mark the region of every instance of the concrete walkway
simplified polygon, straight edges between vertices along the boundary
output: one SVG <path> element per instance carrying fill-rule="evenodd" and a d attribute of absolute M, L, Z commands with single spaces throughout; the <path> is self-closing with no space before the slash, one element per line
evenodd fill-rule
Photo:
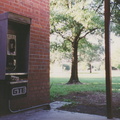
<path fill-rule="evenodd" d="M 67 103 L 65 102 L 61 102 L 58 101 L 54 102 L 50 104 L 51 106 L 51 110 L 43 110 L 39 108 L 23 112 L 14 114 L 12 114 L 0 117 L 0 120 L 108 120 L 107 118 L 103 116 L 93 115 L 79 113 L 71 112 L 63 111 L 55 109 L 59 107 L 60 107 L 65 104 Z M 120 119 L 116 118 L 112 119 L 110 120 L 120 120 Z"/>

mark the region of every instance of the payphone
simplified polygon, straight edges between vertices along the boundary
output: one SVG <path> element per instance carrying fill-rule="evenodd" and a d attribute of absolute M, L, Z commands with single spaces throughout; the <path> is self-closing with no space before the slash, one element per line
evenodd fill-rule
<path fill-rule="evenodd" d="M 6 71 L 14 71 L 16 68 L 16 35 L 8 34 L 7 35 L 7 60 L 6 67 Z"/>
<path fill-rule="evenodd" d="M 9 12 L 1 14 L 0 15 L 0 68 L 0 81 L 7 81 L 8 87 L 10 92 L 9 93 L 10 99 L 23 96 L 26 96 L 27 91 L 27 87 L 28 67 L 29 47 L 29 36 L 31 19 L 27 17 L 16 14 Z"/>

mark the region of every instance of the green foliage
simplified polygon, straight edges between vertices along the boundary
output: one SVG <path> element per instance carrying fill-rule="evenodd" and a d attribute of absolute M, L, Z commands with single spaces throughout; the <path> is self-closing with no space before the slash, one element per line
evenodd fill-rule
<path fill-rule="evenodd" d="M 100 61 L 101 60 L 101 56 L 100 55 L 104 53 L 104 51 L 103 47 L 95 44 L 92 44 L 92 47 L 88 47 L 86 50 L 86 58 L 85 56 L 86 59 L 89 63 L 95 61 Z"/>
<path fill-rule="evenodd" d="M 84 0 L 76 0 L 76 2 L 74 2 L 70 0 L 69 2 L 66 0 L 62 0 L 62 3 L 61 0 L 55 1 L 57 0 L 52 0 L 51 3 L 51 22 L 50 20 L 51 26 L 51 33 L 55 32 L 57 33 L 65 39 L 63 40 L 68 40 L 73 41 L 78 34 L 81 33 L 78 38 L 79 40 L 82 34 L 84 34 L 83 36 L 88 32 L 92 33 L 93 31 L 90 32 L 90 30 L 95 29 L 102 29 L 102 27 L 104 23 L 100 16 L 96 13 L 94 11 L 90 6 L 90 3 Z"/>
<path fill-rule="evenodd" d="M 112 27 L 112 31 L 117 35 L 120 36 L 120 24 L 116 24 L 116 25 Z"/>
<path fill-rule="evenodd" d="M 111 31 L 115 33 L 116 35 L 120 35 L 120 0 L 111 0 L 110 3 L 111 1 L 110 6 L 111 10 L 110 8 L 111 11 Z M 94 2 L 93 3 L 94 5 L 91 4 L 91 5 L 94 9 L 96 12 L 96 10 L 102 15 L 104 15 L 104 0 L 93 0 Z"/>
<path fill-rule="evenodd" d="M 83 41 L 79 43 L 79 47 L 78 52 L 79 53 L 78 56 L 79 61 L 85 61 L 89 63 L 91 62 L 98 61 L 102 60 L 102 56 L 104 52 L 104 48 L 101 43 L 95 44 L 96 43 L 91 43 L 86 40 L 83 40 Z"/>
<path fill-rule="evenodd" d="M 53 52 L 57 50 L 61 52 L 65 52 L 65 54 L 69 52 L 70 52 L 69 57 L 70 59 L 71 55 L 72 48 L 71 43 L 77 38 L 78 42 L 79 40 L 78 46 L 79 50 L 83 51 L 84 50 L 85 52 L 85 48 L 90 46 L 90 44 L 85 38 L 88 33 L 92 34 L 96 32 L 95 31 L 100 34 L 101 33 L 100 30 L 104 29 L 104 21 L 102 17 L 96 12 L 92 8 L 91 3 L 92 5 L 92 0 L 87 1 L 85 0 L 75 0 L 77 1 L 71 0 L 51 0 L 51 15 L 50 19 L 51 27 L 51 34 L 56 33 L 60 36 L 61 36 L 62 41 L 60 42 L 59 43 L 57 39 L 56 42 L 51 42 L 51 52 Z M 79 59 L 81 59 L 80 57 Z"/>
<path fill-rule="evenodd" d="M 111 4 L 112 9 L 111 10 L 111 16 L 112 26 L 112 30 L 116 35 L 120 35 L 120 1 L 118 0 L 114 0 Z"/>
<path fill-rule="evenodd" d="M 70 70 L 70 66 L 66 64 L 63 64 L 62 67 L 64 70 Z"/>
<path fill-rule="evenodd" d="M 53 52 L 57 50 L 60 52 L 70 52 L 71 50 L 71 45 L 69 41 L 64 41 L 60 42 L 51 42 L 50 44 L 50 48 L 51 52 Z"/>
<path fill-rule="evenodd" d="M 120 64 L 116 67 L 119 69 L 120 69 Z"/>

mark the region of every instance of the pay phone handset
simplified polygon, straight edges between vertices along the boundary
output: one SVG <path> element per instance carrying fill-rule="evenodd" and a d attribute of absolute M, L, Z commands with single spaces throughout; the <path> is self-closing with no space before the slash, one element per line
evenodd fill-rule
<path fill-rule="evenodd" d="M 16 35 L 8 34 L 7 37 L 7 69 L 6 67 L 7 72 L 11 72 L 15 71 L 16 67 Z"/>

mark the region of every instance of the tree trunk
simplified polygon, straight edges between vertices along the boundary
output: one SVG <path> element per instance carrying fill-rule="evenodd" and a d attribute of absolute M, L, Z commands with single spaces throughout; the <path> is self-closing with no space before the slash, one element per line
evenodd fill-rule
<path fill-rule="evenodd" d="M 91 62 L 89 65 L 90 73 L 92 73 L 92 67 Z"/>
<path fill-rule="evenodd" d="M 72 64 L 71 71 L 71 75 L 70 79 L 67 84 L 76 84 L 80 83 L 78 76 L 78 58 L 77 54 L 78 48 L 78 42 L 76 41 L 75 40 L 72 44 Z"/>

